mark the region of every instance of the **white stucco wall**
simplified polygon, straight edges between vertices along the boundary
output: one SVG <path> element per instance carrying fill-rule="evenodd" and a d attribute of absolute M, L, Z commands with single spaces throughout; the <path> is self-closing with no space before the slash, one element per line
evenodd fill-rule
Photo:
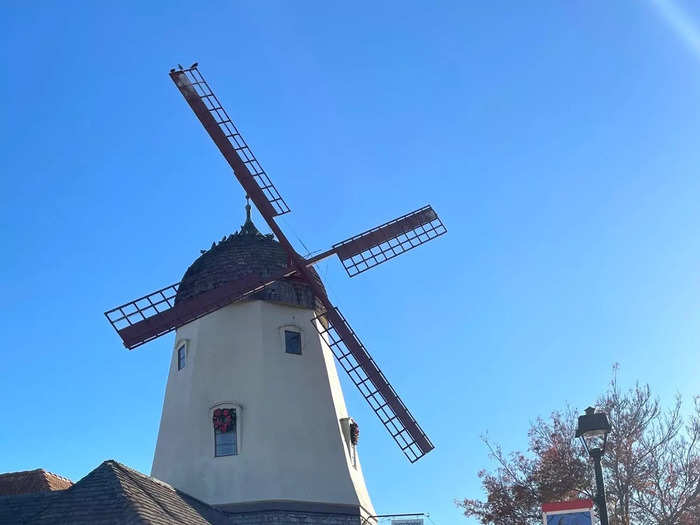
<path fill-rule="evenodd" d="M 348 416 L 332 354 L 311 324 L 313 311 L 261 301 L 252 301 L 231 305 L 193 322 L 177 330 L 152 470 L 152 475 L 208 503 L 221 504 L 271 500 L 289 500 L 360 505 L 374 515 L 358 459 L 355 466 L 339 420 Z M 211 420 L 213 408 L 222 402 L 239 406 L 238 456 L 214 457 L 214 433 Z M 302 355 L 285 354 L 282 328 L 292 325 L 302 332 Z M 185 369 L 177 370 L 177 349 L 182 341 L 187 341 L 187 363 Z"/>

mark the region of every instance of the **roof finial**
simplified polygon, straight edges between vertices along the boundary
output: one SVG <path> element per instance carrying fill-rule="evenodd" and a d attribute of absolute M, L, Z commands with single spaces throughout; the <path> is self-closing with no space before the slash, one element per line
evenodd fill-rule
<path fill-rule="evenodd" d="M 246 220 L 244 224 L 243 224 L 239 233 L 241 235 L 261 235 L 257 229 L 254 225 L 251 219 L 251 207 L 249 201 L 249 197 L 250 196 L 246 195 L 246 204 L 245 208 L 246 212 Z"/>

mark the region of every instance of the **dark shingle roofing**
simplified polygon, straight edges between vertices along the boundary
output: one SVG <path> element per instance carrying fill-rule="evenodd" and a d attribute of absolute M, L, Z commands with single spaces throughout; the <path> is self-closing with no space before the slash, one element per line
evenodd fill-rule
<path fill-rule="evenodd" d="M 68 479 L 58 475 L 48 472 L 43 469 L 36 469 L 29 471 L 25 471 L 0 474 L 0 495 L 11 495 L 24 494 L 62 490 L 69 488 L 73 483 Z"/>
<path fill-rule="evenodd" d="M 55 491 L 51 492 L 40 492 L 31 494 L 13 495 L 4 495 L 0 496 L 0 523 L 9 525 L 16 524 L 24 524 L 31 523 L 31 518 L 39 513 L 53 501 L 62 495 L 63 491 Z"/>
<path fill-rule="evenodd" d="M 252 273 L 267 277 L 280 272 L 288 267 L 288 256 L 286 251 L 271 235 L 262 235 L 248 217 L 240 231 L 223 238 L 219 243 L 215 243 L 197 259 L 193 262 L 184 275 L 177 293 L 176 301 L 191 298 L 201 293 L 217 287 L 221 284 L 241 279 Z M 289 278 L 271 284 L 251 298 L 294 305 L 313 309 L 317 305 L 309 286 L 301 280 Z M 321 286 L 321 280 L 312 268 L 312 272 Z"/>
<path fill-rule="evenodd" d="M 59 492 L 12 496 L 0 496 L 0 524 L 25 524 L 50 525 L 68 523 L 78 525 L 137 524 L 173 525 L 177 524 L 220 525 L 232 523 L 228 515 L 151 477 L 142 474 L 113 460 L 107 460 L 70 488 Z"/>

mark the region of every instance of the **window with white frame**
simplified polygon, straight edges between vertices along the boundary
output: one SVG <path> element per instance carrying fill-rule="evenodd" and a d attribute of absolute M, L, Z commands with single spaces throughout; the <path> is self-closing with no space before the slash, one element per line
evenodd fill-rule
<path fill-rule="evenodd" d="M 235 407 L 221 407 L 214 409 L 213 414 L 214 440 L 214 453 L 215 457 L 229 456 L 238 454 L 238 415 Z"/>

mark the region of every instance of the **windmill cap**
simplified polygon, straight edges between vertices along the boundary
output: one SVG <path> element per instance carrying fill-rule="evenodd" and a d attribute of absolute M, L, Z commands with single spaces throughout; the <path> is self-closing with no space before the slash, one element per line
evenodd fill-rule
<path fill-rule="evenodd" d="M 265 277 L 277 274 L 288 267 L 289 258 L 287 252 L 272 236 L 260 233 L 251 220 L 248 206 L 245 221 L 240 230 L 215 242 L 196 259 L 184 274 L 176 296 L 176 302 L 191 298 L 227 283 L 239 280 L 253 273 Z M 309 285 L 302 280 L 292 277 L 273 283 L 261 291 L 252 295 L 250 299 L 258 299 L 311 309 L 317 309 L 317 302 Z M 312 275 L 323 289 L 323 283 L 315 270 L 311 268 Z"/>

